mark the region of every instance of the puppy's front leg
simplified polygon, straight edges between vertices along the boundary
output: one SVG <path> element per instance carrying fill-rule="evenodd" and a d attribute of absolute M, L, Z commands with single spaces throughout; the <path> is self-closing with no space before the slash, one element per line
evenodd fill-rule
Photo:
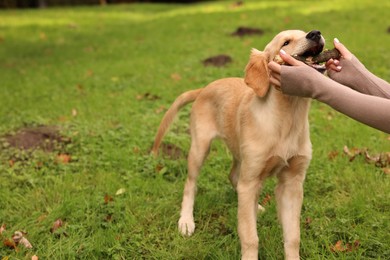
<path fill-rule="evenodd" d="M 279 219 L 282 225 L 283 231 L 284 243 L 285 259 L 292 260 L 299 260 L 300 228 L 300 217 L 303 198 L 303 184 L 307 168 L 310 161 L 308 158 L 301 156 L 293 157 L 289 162 L 289 167 L 280 172 L 278 176 L 279 181 L 275 191 L 278 209 Z"/>
<path fill-rule="evenodd" d="M 257 202 L 260 189 L 261 185 L 260 178 L 248 178 L 244 175 L 246 175 L 245 169 L 241 169 L 241 173 L 240 177 L 238 181 L 237 189 L 238 199 L 238 231 L 240 239 L 241 245 L 241 249 L 242 259 L 258 259 L 258 243 L 259 241 L 257 233 L 256 223 L 258 206 Z"/>

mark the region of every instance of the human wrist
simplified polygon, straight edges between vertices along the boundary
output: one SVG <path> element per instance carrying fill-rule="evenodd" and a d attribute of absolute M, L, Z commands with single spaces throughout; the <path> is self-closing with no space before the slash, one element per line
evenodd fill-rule
<path fill-rule="evenodd" d="M 281 90 L 284 94 L 288 95 L 304 97 L 314 98 L 318 92 L 317 87 L 318 89 L 316 82 L 319 76 L 323 76 L 312 68 L 308 66 L 282 66 L 281 71 Z"/>

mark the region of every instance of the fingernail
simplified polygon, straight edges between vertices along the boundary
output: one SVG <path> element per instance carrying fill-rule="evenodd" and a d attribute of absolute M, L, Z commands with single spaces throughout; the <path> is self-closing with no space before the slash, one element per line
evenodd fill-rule
<path fill-rule="evenodd" d="M 286 53 L 282 48 L 280 51 L 280 54 L 285 55 Z"/>
<path fill-rule="evenodd" d="M 340 64 L 339 63 L 339 60 L 335 60 L 332 62 L 336 65 Z"/>
<path fill-rule="evenodd" d="M 339 71 L 341 71 L 342 67 L 341 66 L 337 66 L 336 69 Z"/>
<path fill-rule="evenodd" d="M 341 42 L 337 39 L 339 38 L 334 38 L 334 42 L 336 43 L 340 43 Z"/>

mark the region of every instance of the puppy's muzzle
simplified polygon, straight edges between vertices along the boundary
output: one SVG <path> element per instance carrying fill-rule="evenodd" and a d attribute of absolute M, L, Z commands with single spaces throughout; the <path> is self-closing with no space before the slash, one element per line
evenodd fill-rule
<path fill-rule="evenodd" d="M 320 31 L 316 30 L 312 30 L 306 35 L 306 39 L 307 39 L 313 42 L 314 44 L 312 47 L 307 50 L 306 51 L 306 52 L 302 55 L 306 57 L 309 56 L 314 56 L 318 54 L 323 50 L 324 46 L 325 43 Z"/>
<path fill-rule="evenodd" d="M 306 36 L 306 38 L 315 42 L 320 43 L 321 37 L 321 32 L 317 30 L 313 30 L 309 32 Z"/>

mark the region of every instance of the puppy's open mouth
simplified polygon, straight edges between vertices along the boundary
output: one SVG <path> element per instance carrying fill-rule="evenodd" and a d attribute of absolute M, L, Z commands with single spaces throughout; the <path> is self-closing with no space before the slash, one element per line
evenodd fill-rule
<path fill-rule="evenodd" d="M 293 55 L 294 58 L 303 62 L 321 72 L 325 72 L 326 68 L 324 63 L 330 59 L 339 59 L 341 56 L 340 52 L 336 49 L 328 50 L 323 51 L 324 44 L 319 44 L 305 51 L 303 54 L 299 55 Z"/>
<path fill-rule="evenodd" d="M 303 53 L 299 55 L 296 56 L 301 56 L 306 58 L 310 57 L 315 56 L 321 53 L 323 49 L 324 45 L 323 44 L 320 44 L 316 45 L 308 49 Z"/>
<path fill-rule="evenodd" d="M 301 54 L 293 55 L 291 56 L 300 61 L 301 61 L 310 66 L 323 73 L 326 69 L 325 65 L 322 63 L 324 63 L 330 59 L 340 59 L 341 55 L 339 51 L 336 49 L 328 50 L 324 50 L 323 52 L 324 45 L 322 44 L 318 44 L 308 49 Z M 284 61 L 279 57 L 281 56 L 277 55 L 274 60 L 275 61 L 280 64 L 284 64 Z"/>

